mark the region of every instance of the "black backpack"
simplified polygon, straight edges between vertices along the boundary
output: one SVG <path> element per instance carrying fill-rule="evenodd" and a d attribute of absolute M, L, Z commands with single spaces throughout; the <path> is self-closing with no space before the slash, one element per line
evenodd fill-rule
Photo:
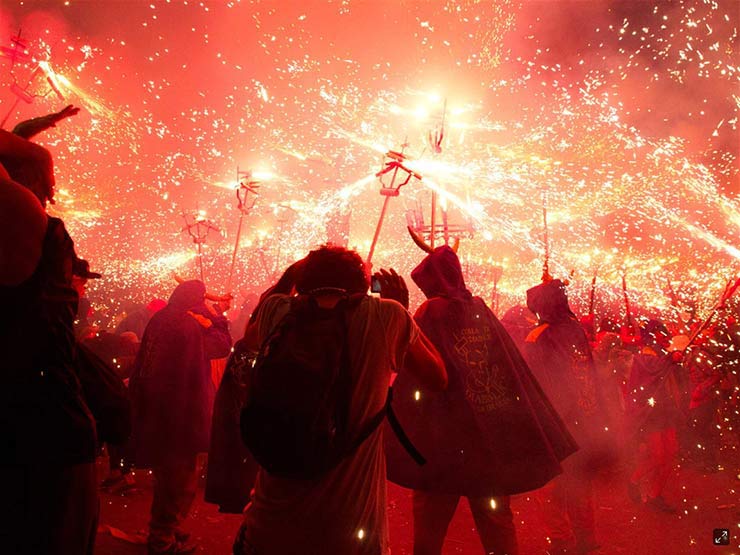
<path fill-rule="evenodd" d="M 248 378 L 248 397 L 241 413 L 240 424 L 243 441 L 261 467 L 271 474 L 291 479 L 314 479 L 329 471 L 362 444 L 378 427 L 388 411 L 391 397 L 390 393 L 385 407 L 366 422 L 359 433 L 351 434 L 347 428 L 352 381 L 347 335 L 351 317 L 365 295 L 344 296 L 333 308 L 321 308 L 313 295 L 302 295 L 292 299 L 289 311 L 265 340 Z M 416 459 L 422 464 L 424 459 L 416 452 Z"/>

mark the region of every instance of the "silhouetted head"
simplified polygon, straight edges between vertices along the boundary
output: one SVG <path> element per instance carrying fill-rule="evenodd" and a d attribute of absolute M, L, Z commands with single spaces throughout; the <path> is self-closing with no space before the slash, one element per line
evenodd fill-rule
<path fill-rule="evenodd" d="M 527 290 L 527 307 L 538 316 L 540 323 L 553 323 L 575 317 L 569 307 L 565 284 L 560 279 L 554 279 L 536 286 Z"/>
<path fill-rule="evenodd" d="M 670 346 L 671 338 L 666 326 L 661 321 L 654 319 L 650 319 L 640 330 L 640 334 L 641 340 L 644 346 L 653 347 L 658 347 L 665 350 Z"/>
<path fill-rule="evenodd" d="M 295 282 L 298 293 L 305 294 L 320 289 L 337 289 L 345 291 L 350 294 L 363 293 L 368 290 L 370 282 L 369 273 L 363 260 L 357 252 L 340 246 L 330 245 L 324 245 L 318 249 L 311 251 L 302 263 Z"/>
<path fill-rule="evenodd" d="M 204 305 L 206 290 L 205 285 L 199 280 L 185 281 L 177 286 L 171 295 L 168 302 L 168 306 L 180 310 L 189 310 Z"/>
<path fill-rule="evenodd" d="M 5 168 L 11 179 L 31 191 L 39 200 L 44 208 L 48 202 L 53 204 L 54 190 L 55 185 L 53 171 L 46 166 L 51 164 L 51 159 L 49 155 L 48 160 L 35 160 L 17 159 L 6 156 L 0 156 L 0 162 Z"/>
<path fill-rule="evenodd" d="M 472 298 L 466 286 L 459 258 L 452 248 L 446 245 L 438 247 L 426 256 L 422 261 L 411 273 L 411 278 L 429 299 L 436 297 L 455 298 Z"/>

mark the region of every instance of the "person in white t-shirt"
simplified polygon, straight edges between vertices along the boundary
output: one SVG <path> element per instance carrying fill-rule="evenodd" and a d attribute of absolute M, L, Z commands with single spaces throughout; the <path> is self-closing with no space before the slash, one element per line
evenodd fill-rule
<path fill-rule="evenodd" d="M 251 502 L 245 511 L 245 517 L 234 546 L 235 555 L 322 555 L 331 554 L 354 555 L 385 555 L 389 553 L 386 511 L 386 471 L 382 437 L 382 427 L 378 427 L 361 445 L 334 468 L 316 480 L 296 480 L 277 477 L 260 469 Z M 442 390 L 447 386 L 447 375 L 439 354 L 419 329 L 404 306 L 395 300 L 365 296 L 355 309 L 349 325 L 348 334 L 352 380 L 348 428 L 358 430 L 384 406 L 392 372 L 411 372 L 431 389 Z M 311 252 L 299 265 L 291 267 L 294 289 L 297 293 L 315 295 L 320 306 L 330 308 L 346 295 L 365 293 L 369 286 L 369 274 L 363 261 L 356 252 L 334 246 L 325 246 Z M 245 339 L 255 351 L 289 309 L 292 295 L 284 293 L 289 287 L 281 280 L 282 293 L 271 291 L 264 295 L 245 334 Z M 408 300 L 405 284 L 394 272 L 384 294 Z"/>

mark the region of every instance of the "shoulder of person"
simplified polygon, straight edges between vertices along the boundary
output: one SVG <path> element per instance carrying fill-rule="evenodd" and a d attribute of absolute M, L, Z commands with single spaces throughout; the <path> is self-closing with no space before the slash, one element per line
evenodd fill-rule
<path fill-rule="evenodd" d="M 391 299 L 384 299 L 368 295 L 367 300 L 363 300 L 363 303 L 368 303 L 368 306 L 377 306 L 380 313 L 390 318 L 395 317 L 404 317 L 409 316 L 409 314 L 405 307 L 395 300 Z"/>
<path fill-rule="evenodd" d="M 268 296 L 260 303 L 258 314 L 268 314 L 283 308 L 288 311 L 294 297 L 288 294 L 276 293 Z"/>
<path fill-rule="evenodd" d="M 0 237 L 0 282 L 6 285 L 17 285 L 30 277 L 37 266 L 42 254 L 44 239 L 48 224 L 48 218 L 41 205 L 32 193 L 9 179 L 0 177 L 0 219 L 5 227 L 4 232 Z"/>

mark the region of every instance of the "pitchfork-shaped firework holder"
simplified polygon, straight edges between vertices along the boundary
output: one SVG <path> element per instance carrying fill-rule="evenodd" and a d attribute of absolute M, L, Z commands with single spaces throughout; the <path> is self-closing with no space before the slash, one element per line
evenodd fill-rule
<path fill-rule="evenodd" d="M 237 178 L 236 197 L 238 201 L 239 218 L 238 225 L 227 286 L 227 291 L 231 292 L 236 259 L 240 241 L 244 216 L 248 214 L 255 205 L 259 187 L 259 181 L 253 180 L 253 175 L 251 171 L 242 171 L 237 166 Z"/>
<path fill-rule="evenodd" d="M 385 154 L 383 166 L 381 170 L 375 174 L 381 184 L 380 195 L 385 197 L 377 225 L 366 262 L 369 268 L 371 266 L 371 262 L 382 226 L 390 198 L 399 196 L 401 187 L 409 183 L 412 178 L 422 180 L 422 175 L 404 165 L 408 158 L 402 151 L 408 145 L 404 144 L 401 151 L 396 151 L 390 150 Z"/>
<path fill-rule="evenodd" d="M 203 247 L 210 231 L 221 232 L 213 223 L 206 219 L 200 214 L 193 217 L 190 221 L 187 215 L 183 214 L 185 226 L 181 229 L 189 234 L 196 246 L 197 260 L 201 279 L 205 284 L 203 262 Z"/>
<path fill-rule="evenodd" d="M 60 90 L 55 74 L 51 69 L 47 61 L 36 61 L 30 52 L 27 41 L 21 37 L 21 31 L 11 39 L 11 46 L 0 46 L 0 58 L 8 58 L 11 63 L 9 71 L 12 81 L 10 89 L 16 98 L 0 124 L 0 129 L 4 128 L 6 123 L 21 101 L 31 104 L 35 98 L 49 96 L 53 91 L 61 101 L 65 101 L 64 97 Z M 36 66 L 31 72 L 24 87 L 19 83 L 19 79 L 16 73 L 16 67 L 20 64 L 26 64 L 30 62 L 35 62 Z M 37 94 L 31 91 L 31 86 L 40 72 L 44 73 L 46 81 L 49 87 L 44 94 Z"/>

